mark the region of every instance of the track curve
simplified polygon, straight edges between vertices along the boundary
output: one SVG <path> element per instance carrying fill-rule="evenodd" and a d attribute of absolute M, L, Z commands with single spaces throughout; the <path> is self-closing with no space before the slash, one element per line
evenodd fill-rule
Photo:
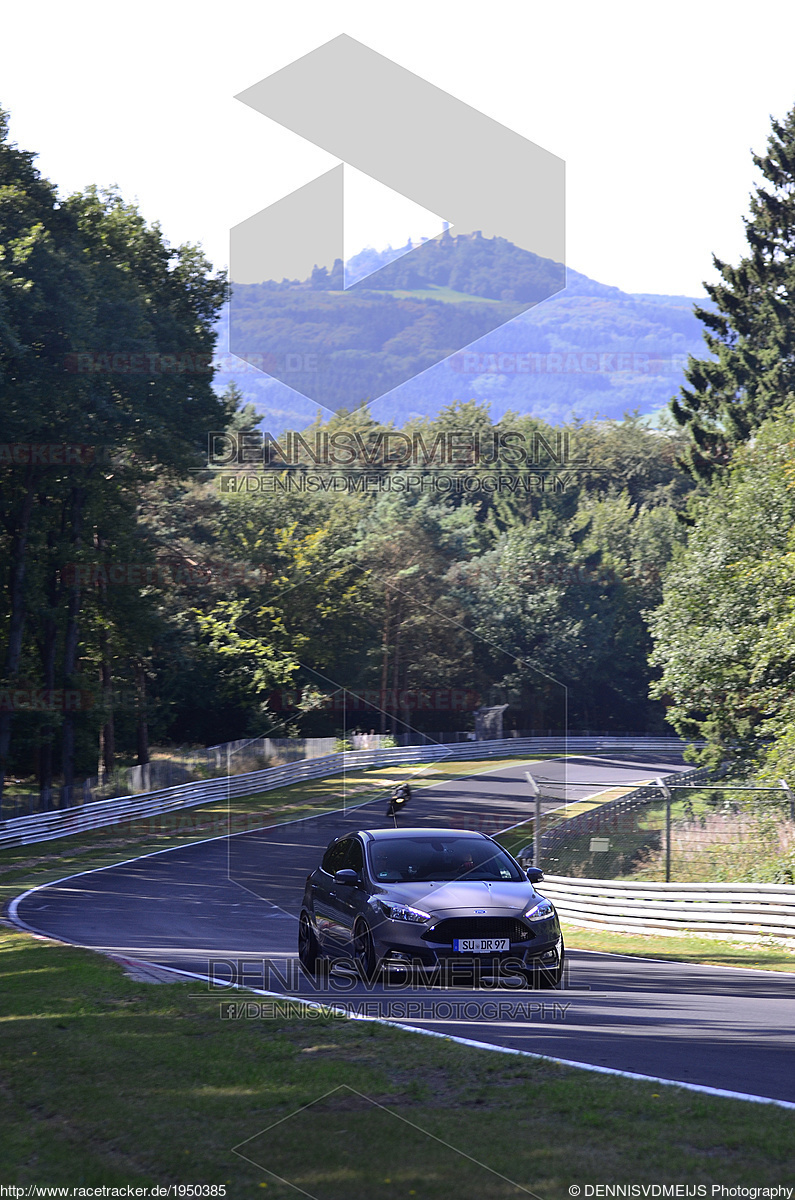
<path fill-rule="evenodd" d="M 365 985 L 343 974 L 332 973 L 316 990 L 299 970 L 295 954 L 297 917 L 304 881 L 332 837 L 351 830 L 385 825 L 383 799 L 356 807 L 156 853 L 107 868 L 87 872 L 29 891 L 11 903 L 9 916 L 26 929 L 59 940 L 227 982 L 340 1005 L 361 1013 L 487 1044 L 707 1087 L 795 1102 L 795 975 L 654 961 L 572 951 L 564 987 L 558 992 L 527 992 L 505 987 L 487 989 L 411 987 L 403 983 Z M 524 775 L 530 761 L 416 791 L 406 824 L 479 828 L 492 833 L 527 819 L 532 810 Z M 533 765 L 534 772 L 548 779 L 568 779 L 570 800 L 623 781 L 627 783 L 683 769 L 680 761 L 635 758 L 630 760 L 548 760 Z M 200 993 L 212 1004 L 220 1003 L 219 989 L 206 986 Z M 546 811 L 560 802 L 545 801 Z"/>

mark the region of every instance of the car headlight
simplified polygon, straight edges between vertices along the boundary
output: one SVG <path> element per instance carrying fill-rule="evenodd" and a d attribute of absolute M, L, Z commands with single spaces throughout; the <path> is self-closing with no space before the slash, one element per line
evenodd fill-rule
<path fill-rule="evenodd" d="M 545 920 L 555 915 L 555 910 L 553 904 L 547 899 L 541 899 L 536 905 L 528 910 L 524 915 L 525 919 L 532 921 L 538 921 Z"/>
<path fill-rule="evenodd" d="M 413 923 L 423 923 L 430 919 L 430 914 L 411 907 L 399 904 L 392 904 L 381 900 L 380 904 L 384 913 L 389 919 L 403 921 Z"/>

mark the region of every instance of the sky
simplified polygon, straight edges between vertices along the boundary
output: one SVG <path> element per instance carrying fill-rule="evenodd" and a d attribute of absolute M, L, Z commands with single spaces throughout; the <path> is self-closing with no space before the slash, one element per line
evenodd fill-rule
<path fill-rule="evenodd" d="M 335 166 L 337 160 L 234 99 L 237 93 L 340 33 L 347 33 L 562 158 L 567 164 L 567 263 L 571 268 L 628 291 L 700 296 L 703 281 L 715 279 L 711 254 L 735 262 L 745 249 L 742 220 L 755 179 L 750 150 L 764 151 L 772 115 L 781 117 L 795 105 L 795 5 L 781 0 L 759 0 L 752 9 L 713 0 L 671 0 L 667 3 L 495 0 L 486 5 L 459 0 L 336 0 L 192 2 L 139 0 L 133 5 L 42 0 L 4 9 L 0 105 L 10 112 L 12 140 L 39 154 L 38 167 L 66 193 L 91 185 L 116 185 L 174 243 L 199 242 L 216 267 L 227 266 L 229 228 Z M 397 243 L 403 230 L 396 210 L 365 205 L 345 251 Z M 473 172 L 489 169 L 489 163 L 472 163 Z"/>

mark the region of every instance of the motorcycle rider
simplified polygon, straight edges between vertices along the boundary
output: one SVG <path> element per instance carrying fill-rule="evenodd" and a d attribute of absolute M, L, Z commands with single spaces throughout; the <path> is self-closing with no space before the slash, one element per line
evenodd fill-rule
<path fill-rule="evenodd" d="M 401 782 L 394 787 L 387 811 L 387 816 L 395 816 L 399 809 L 405 806 L 411 798 L 411 789 L 408 782 Z"/>

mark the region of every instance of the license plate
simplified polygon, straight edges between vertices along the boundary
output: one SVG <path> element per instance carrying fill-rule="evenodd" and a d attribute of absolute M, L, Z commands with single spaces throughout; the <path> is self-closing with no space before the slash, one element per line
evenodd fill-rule
<path fill-rule="evenodd" d="M 480 939 L 454 939 L 453 946 L 455 952 L 478 953 L 483 953 L 507 951 L 511 948 L 509 938 L 482 938 Z"/>

